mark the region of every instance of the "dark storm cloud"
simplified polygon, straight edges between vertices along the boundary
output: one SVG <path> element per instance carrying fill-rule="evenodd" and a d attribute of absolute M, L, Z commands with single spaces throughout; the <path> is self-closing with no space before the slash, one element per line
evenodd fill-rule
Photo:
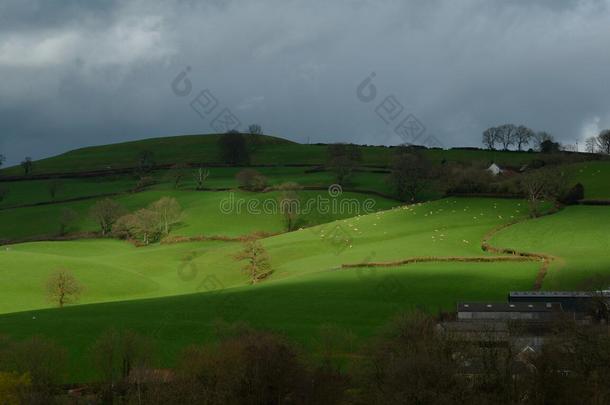
<path fill-rule="evenodd" d="M 610 102 L 608 96 L 610 51 L 609 2 L 589 0 L 432 1 L 348 0 L 332 2 L 299 0 L 223 1 L 81 1 L 5 0 L 0 5 L 0 151 L 14 164 L 26 154 L 38 158 L 80 146 L 171 134 L 211 132 L 210 119 L 201 119 L 188 105 L 199 90 L 209 89 L 222 107 L 229 107 L 244 126 L 254 121 L 262 124 L 265 131 L 300 141 L 352 141 L 364 143 L 397 143 L 402 140 L 375 112 L 376 105 L 391 94 L 445 145 L 477 145 L 484 127 L 505 122 L 523 123 L 536 129 L 552 131 L 560 140 L 572 143 L 610 124 Z M 181 98 L 172 94 L 170 82 L 188 65 L 193 95 Z M 357 85 L 373 71 L 378 95 L 376 101 L 364 104 L 356 96 Z"/>

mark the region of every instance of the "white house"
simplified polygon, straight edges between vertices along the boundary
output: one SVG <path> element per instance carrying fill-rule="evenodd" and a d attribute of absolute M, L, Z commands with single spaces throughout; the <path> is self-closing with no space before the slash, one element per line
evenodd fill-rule
<path fill-rule="evenodd" d="M 487 170 L 490 172 L 495 176 L 496 176 L 502 173 L 503 171 L 496 163 L 492 163 L 486 170 Z"/>

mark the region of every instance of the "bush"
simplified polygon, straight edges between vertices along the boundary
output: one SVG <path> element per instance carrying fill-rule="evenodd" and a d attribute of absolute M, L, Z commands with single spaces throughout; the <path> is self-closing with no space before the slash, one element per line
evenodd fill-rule
<path fill-rule="evenodd" d="M 153 177 L 147 176 L 143 176 L 138 179 L 138 181 L 134 187 L 133 191 L 135 192 L 140 191 L 146 187 L 150 186 L 154 184 L 155 184 L 155 179 L 154 181 Z"/>
<path fill-rule="evenodd" d="M 250 191 L 261 191 L 266 188 L 268 183 L 267 178 L 254 169 L 245 169 L 236 174 L 236 179 L 239 185 L 243 188 Z"/>
<path fill-rule="evenodd" d="M 271 333 L 252 331 L 245 328 L 243 333 L 224 339 L 218 347 L 208 346 L 193 346 L 184 351 L 178 368 L 182 394 L 181 403 L 232 404 L 266 404 L 299 403 L 298 399 L 306 395 L 305 388 L 309 380 L 306 370 L 295 349 L 287 340 Z"/>
<path fill-rule="evenodd" d="M 573 205 L 577 204 L 580 200 L 584 199 L 584 186 L 580 183 L 578 183 L 570 189 L 565 195 L 560 198 L 560 202 L 566 205 Z"/>
<path fill-rule="evenodd" d="M 453 169 L 449 174 L 449 183 L 447 187 L 447 193 L 468 194 L 487 193 L 492 192 L 491 185 L 494 180 L 493 175 L 486 170 L 475 167 L 465 168 L 458 168 Z"/>

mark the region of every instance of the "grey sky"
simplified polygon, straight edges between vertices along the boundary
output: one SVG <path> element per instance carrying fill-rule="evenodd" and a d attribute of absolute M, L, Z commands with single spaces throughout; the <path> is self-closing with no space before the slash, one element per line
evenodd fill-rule
<path fill-rule="evenodd" d="M 211 116 L 203 120 L 188 104 L 198 92 L 208 88 L 219 102 L 217 111 L 227 106 L 241 121 L 243 130 L 251 122 L 261 123 L 265 132 L 304 142 L 350 141 L 373 144 L 397 143 L 402 141 L 374 110 L 386 96 L 394 95 L 407 113 L 413 113 L 444 146 L 479 145 L 481 131 L 490 125 L 512 122 L 551 132 L 559 139 L 569 144 L 610 126 L 610 0 L 429 0 L 425 1 L 353 0 L 322 1 L 314 0 L 103 1 L 51 0 L 0 0 L 0 151 L 14 164 L 27 155 L 39 158 L 82 146 L 174 134 L 212 132 Z M 356 86 L 373 71 L 378 95 L 372 103 L 362 103 L 356 96 Z M 170 83 L 188 65 L 193 91 L 187 98 L 174 95 Z"/>

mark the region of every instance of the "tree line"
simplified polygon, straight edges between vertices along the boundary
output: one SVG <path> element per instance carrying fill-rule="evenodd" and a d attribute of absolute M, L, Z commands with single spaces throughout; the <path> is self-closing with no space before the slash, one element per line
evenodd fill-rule
<path fill-rule="evenodd" d="M 485 147 L 490 150 L 500 149 L 506 151 L 516 147 L 516 150 L 523 151 L 528 145 L 532 146 L 535 150 L 545 153 L 552 153 L 559 152 L 562 148 L 560 143 L 555 141 L 554 137 L 550 133 L 543 131 L 537 132 L 523 125 L 506 124 L 498 126 L 492 127 L 485 130 L 482 135 L 482 142 Z M 585 152 L 590 153 L 610 154 L 610 130 L 605 130 L 601 131 L 597 136 L 588 137 L 585 141 Z"/>
<path fill-rule="evenodd" d="M 108 329 L 89 345 L 84 357 L 88 367 L 94 374 L 95 382 L 78 386 L 73 392 L 79 392 L 91 403 L 154 404 L 176 403 L 217 405 L 224 404 L 335 404 L 354 405 L 377 404 L 574 404 L 579 403 L 606 404 L 610 394 L 610 339 L 607 324 L 579 325 L 568 319 L 549 326 L 542 347 L 535 351 L 522 350 L 514 342 L 525 333 L 519 324 L 509 326 L 509 340 L 493 340 L 493 331 L 473 332 L 467 336 L 447 332 L 436 319 L 420 311 L 400 314 L 371 339 L 361 343 L 349 330 L 330 324 L 320 326 L 311 347 L 307 350 L 279 333 L 257 329 L 241 322 L 230 324 L 217 320 L 212 326 L 215 337 L 212 342 L 187 346 L 176 355 L 171 369 L 159 369 L 157 342 L 149 336 L 132 330 Z M 4 337 L 0 339 L 0 398 L 6 403 L 50 404 L 67 402 L 68 396 L 61 384 L 67 379 L 68 351 L 50 340 L 39 337 L 18 341 Z"/>
<path fill-rule="evenodd" d="M 482 138 L 482 142 L 485 147 L 491 150 L 501 149 L 505 151 L 510 150 L 515 147 L 519 151 L 523 151 L 529 145 L 541 152 L 554 152 L 560 149 L 559 143 L 555 142 L 554 137 L 549 133 L 544 131 L 536 132 L 529 128 L 523 125 L 504 124 L 502 125 L 488 128 L 483 133 Z"/>

